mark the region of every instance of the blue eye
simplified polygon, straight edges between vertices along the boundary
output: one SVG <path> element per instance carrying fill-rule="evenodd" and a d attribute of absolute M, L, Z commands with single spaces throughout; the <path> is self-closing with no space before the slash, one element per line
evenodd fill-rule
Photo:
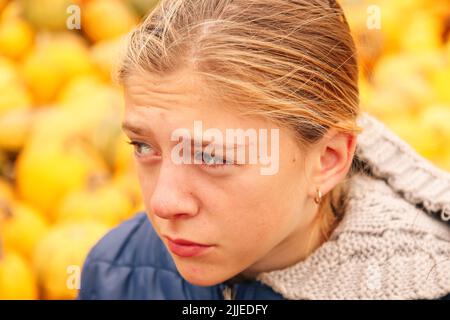
<path fill-rule="evenodd" d="M 127 141 L 129 144 L 134 146 L 135 153 L 139 156 L 144 156 L 148 155 L 152 152 L 154 151 L 152 147 L 150 145 L 143 143 L 135 141 Z"/>
<path fill-rule="evenodd" d="M 196 151 L 198 152 L 195 152 L 194 156 L 196 160 L 202 161 L 202 164 L 204 164 L 210 167 L 216 167 L 226 165 L 232 165 L 233 163 L 221 157 L 212 155 L 212 154 L 207 153 L 200 151 Z"/>

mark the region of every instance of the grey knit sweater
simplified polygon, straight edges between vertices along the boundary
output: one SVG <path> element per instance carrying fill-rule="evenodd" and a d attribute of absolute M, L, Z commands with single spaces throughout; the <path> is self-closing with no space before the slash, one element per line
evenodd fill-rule
<path fill-rule="evenodd" d="M 260 274 L 257 279 L 268 285 L 288 299 L 435 299 L 450 294 L 450 173 L 444 172 L 422 157 L 378 120 L 364 112 L 358 119 L 358 123 L 365 128 L 358 137 L 356 154 L 370 169 L 371 173 L 359 172 L 351 177 L 348 206 L 344 217 L 329 239 L 311 254 L 307 259 L 287 268 Z"/>

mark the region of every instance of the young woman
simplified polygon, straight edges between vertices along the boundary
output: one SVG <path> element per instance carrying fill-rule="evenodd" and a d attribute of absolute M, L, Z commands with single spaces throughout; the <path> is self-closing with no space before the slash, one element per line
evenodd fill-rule
<path fill-rule="evenodd" d="M 354 44 L 342 10 L 334 0 L 163 0 L 132 34 L 118 75 L 124 87 L 126 104 L 123 127 L 135 149 L 135 159 L 146 210 L 107 234 L 93 249 L 85 262 L 79 299 L 440 299 L 450 295 L 450 228 L 446 222 L 450 217 L 450 175 L 433 166 L 373 117 L 358 110 L 358 73 Z"/>

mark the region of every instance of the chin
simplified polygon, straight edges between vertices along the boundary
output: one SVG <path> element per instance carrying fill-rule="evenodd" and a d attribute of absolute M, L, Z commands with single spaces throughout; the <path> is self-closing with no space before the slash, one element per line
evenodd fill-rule
<path fill-rule="evenodd" d="M 222 283 L 233 276 L 225 272 L 222 273 L 218 272 L 210 272 L 206 271 L 211 268 L 198 268 L 192 267 L 176 266 L 181 276 L 188 282 L 193 285 L 200 286 L 213 286 Z"/>
<path fill-rule="evenodd" d="M 212 286 L 219 284 L 224 281 L 222 281 L 217 279 L 211 279 L 203 277 L 191 277 L 182 275 L 185 280 L 191 284 L 197 286 L 201 286 L 205 287 Z"/>
<path fill-rule="evenodd" d="M 213 276 L 213 277 L 206 274 L 194 274 L 190 273 L 180 272 L 181 276 L 188 282 L 193 285 L 198 286 L 213 286 L 218 284 L 224 281 L 222 277 L 217 277 Z"/>

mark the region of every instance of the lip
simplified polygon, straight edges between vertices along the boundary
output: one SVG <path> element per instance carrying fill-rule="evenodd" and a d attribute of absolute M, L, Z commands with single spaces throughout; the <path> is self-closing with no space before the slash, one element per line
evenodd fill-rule
<path fill-rule="evenodd" d="M 214 246 L 212 245 L 208 245 L 196 243 L 188 240 L 182 239 L 173 239 L 167 236 L 164 237 L 168 240 L 168 247 L 171 252 L 178 256 L 183 257 L 191 257 L 198 256 L 204 253 Z"/>

